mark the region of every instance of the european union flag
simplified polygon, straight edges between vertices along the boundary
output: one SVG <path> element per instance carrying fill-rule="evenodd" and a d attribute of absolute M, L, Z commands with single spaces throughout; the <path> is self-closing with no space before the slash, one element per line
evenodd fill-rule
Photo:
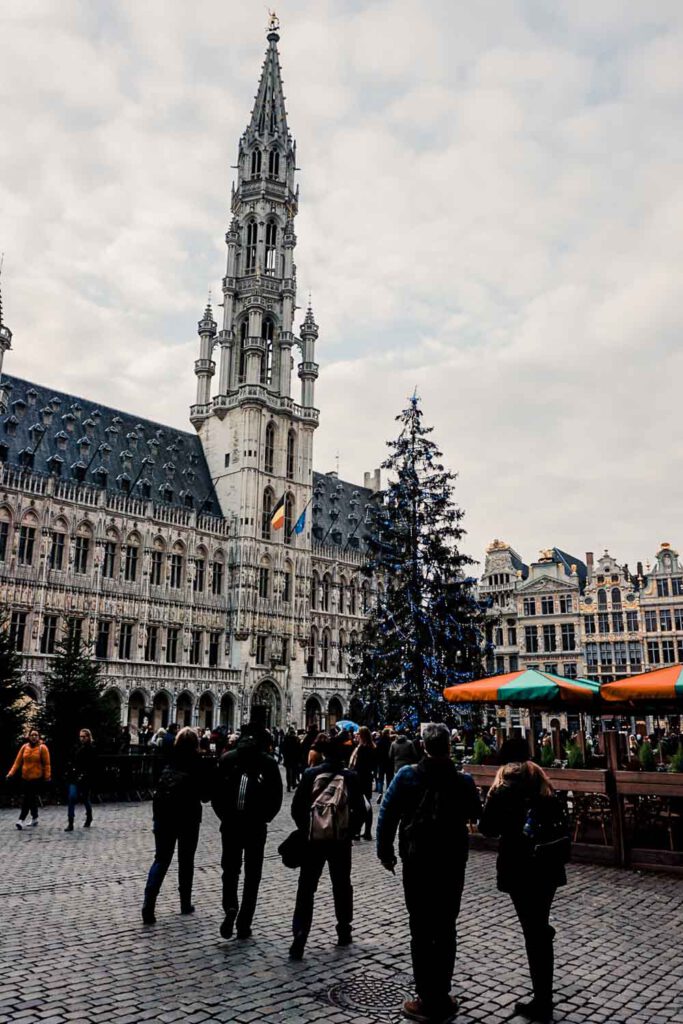
<path fill-rule="evenodd" d="M 293 528 L 293 533 L 297 535 L 302 533 L 304 529 L 305 525 L 306 517 L 306 510 L 305 508 L 297 520 Z"/>

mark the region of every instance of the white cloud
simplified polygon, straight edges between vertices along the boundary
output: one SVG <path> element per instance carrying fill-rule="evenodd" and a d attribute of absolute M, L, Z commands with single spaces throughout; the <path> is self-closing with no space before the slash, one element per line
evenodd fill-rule
<path fill-rule="evenodd" d="M 329 469 L 339 449 L 342 472 L 356 480 L 381 460 L 396 414 L 416 384 L 450 465 L 461 472 L 457 493 L 468 512 L 469 548 L 478 556 L 492 536 L 503 535 L 527 557 L 554 542 L 577 554 L 608 545 L 619 559 L 646 559 L 663 538 L 683 545 L 680 419 L 680 284 L 683 189 L 679 182 L 683 13 L 677 0 L 627 5 L 615 0 L 561 2 L 547 9 L 523 0 L 391 0 L 289 0 L 280 45 L 289 117 L 302 169 L 297 261 L 301 304 L 310 286 L 321 331 L 317 465 Z M 0 6 L 1 66 L 0 245 L 7 253 L 3 283 L 5 316 L 16 336 L 6 369 L 185 427 L 193 395 L 196 321 L 210 283 L 217 287 L 225 267 L 223 242 L 237 141 L 248 119 L 265 46 L 259 10 L 239 0 L 120 2 L 8 0 Z"/>

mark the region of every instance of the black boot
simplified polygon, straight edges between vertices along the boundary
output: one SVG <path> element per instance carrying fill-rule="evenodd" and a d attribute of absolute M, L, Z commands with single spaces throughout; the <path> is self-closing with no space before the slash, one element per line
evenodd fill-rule
<path fill-rule="evenodd" d="M 74 830 L 74 826 L 73 819 L 69 819 L 67 826 L 64 831 L 67 832 L 71 832 Z"/>
<path fill-rule="evenodd" d="M 515 1005 L 515 1013 L 539 1024 L 552 1024 L 553 1016 L 553 1002 L 541 1001 L 534 997 L 530 998 L 532 999 L 519 1001 Z"/>
<path fill-rule="evenodd" d="M 289 950 L 289 957 L 293 960 L 302 960 L 303 958 L 306 940 L 306 936 L 299 933 L 294 938 Z"/>
<path fill-rule="evenodd" d="M 85 819 L 83 827 L 86 828 L 90 828 L 92 823 L 93 817 L 92 819 L 92 814 L 88 814 Z"/>
<path fill-rule="evenodd" d="M 152 925 L 156 923 L 155 910 L 155 903 L 145 899 L 141 912 L 143 923 L 147 925 Z"/>

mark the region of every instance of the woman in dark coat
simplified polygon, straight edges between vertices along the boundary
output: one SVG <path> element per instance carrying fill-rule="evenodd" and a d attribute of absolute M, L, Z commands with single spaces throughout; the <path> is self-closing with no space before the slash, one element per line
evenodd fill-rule
<path fill-rule="evenodd" d="M 372 840 L 372 823 L 373 819 L 371 801 L 374 779 L 377 763 L 377 750 L 369 728 L 363 725 L 359 730 L 358 737 L 358 743 L 350 758 L 349 767 L 356 772 L 359 779 L 362 792 L 366 802 L 366 812 L 365 816 L 363 838 L 367 840 Z M 360 833 L 353 838 L 360 839 Z"/>
<path fill-rule="evenodd" d="M 210 762 L 200 755 L 198 734 L 187 726 L 179 731 L 169 752 L 169 761 L 160 774 L 153 800 L 155 858 L 149 873 L 145 890 L 142 917 L 144 924 L 156 924 L 155 909 L 157 897 L 178 843 L 178 876 L 181 913 L 190 915 L 195 909 L 191 902 L 195 853 L 198 842 L 202 813 L 201 803 L 210 797 Z"/>
<path fill-rule="evenodd" d="M 490 790 L 479 828 L 483 835 L 500 837 L 497 865 L 498 889 L 510 895 L 523 931 L 533 989 L 533 998 L 516 1003 L 515 1012 L 531 1020 L 546 1023 L 552 1021 L 554 956 L 553 947 L 554 930 L 549 923 L 551 906 L 557 888 L 566 884 L 564 845 L 540 858 L 533 834 L 539 835 L 539 823 L 555 823 L 555 834 L 564 830 L 564 811 L 545 772 L 531 761 L 507 764 L 501 767 Z"/>

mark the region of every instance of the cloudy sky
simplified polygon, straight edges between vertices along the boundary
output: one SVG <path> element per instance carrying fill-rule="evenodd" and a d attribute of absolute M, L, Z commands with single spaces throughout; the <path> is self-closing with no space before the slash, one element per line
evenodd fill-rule
<path fill-rule="evenodd" d="M 310 288 L 320 329 L 317 464 L 355 480 L 380 462 L 397 413 L 416 385 L 449 465 L 459 472 L 458 499 L 467 510 L 468 550 L 478 558 L 492 537 L 504 537 L 528 560 L 553 543 L 577 555 L 607 547 L 621 561 L 648 560 L 663 539 L 683 548 L 682 416 L 683 335 L 683 4 L 678 0 L 388 0 L 282 0 L 281 55 L 290 126 L 298 144 L 301 196 L 296 259 L 302 305 Z M 184 428 L 195 390 L 196 324 L 210 285 L 216 293 L 224 268 L 228 202 L 239 135 L 247 123 L 265 49 L 266 6 L 244 0 L 4 0 L 0 4 L 0 247 L 6 254 L 2 281 L 5 318 L 15 337 L 5 370 Z"/>

